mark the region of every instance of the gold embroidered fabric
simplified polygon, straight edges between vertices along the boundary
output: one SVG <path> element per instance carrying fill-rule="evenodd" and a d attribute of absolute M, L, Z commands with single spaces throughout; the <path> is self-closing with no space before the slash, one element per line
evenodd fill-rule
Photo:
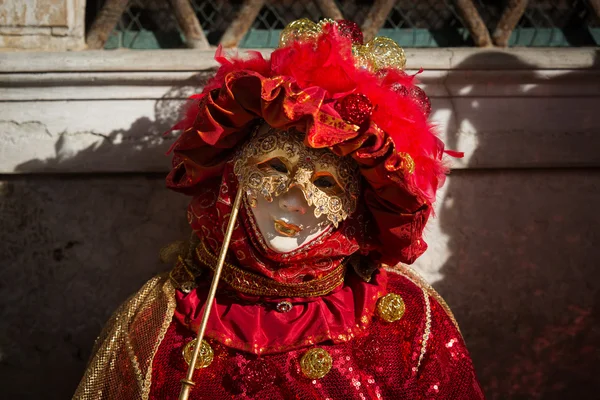
<path fill-rule="evenodd" d="M 232 287 L 240 292 L 253 295 L 280 297 L 311 297 L 322 296 L 329 293 L 334 289 L 343 283 L 346 269 L 346 262 L 344 261 L 338 267 L 322 278 L 300 283 L 282 283 L 244 270 L 226 262 L 224 263 L 221 275 L 221 279 Z M 217 260 L 217 256 L 211 253 L 204 243 L 202 242 L 196 249 L 196 254 L 198 262 L 207 266 L 213 270 L 216 268 Z"/>
<path fill-rule="evenodd" d="M 356 163 L 350 158 L 342 158 L 325 149 L 315 149 L 304 146 L 303 135 L 292 129 L 285 131 L 270 128 L 264 132 L 258 131 L 235 157 L 234 171 L 241 185 L 246 188 L 248 201 L 252 207 L 259 195 L 270 201 L 286 192 L 292 187 L 297 187 L 302 191 L 309 206 L 314 206 L 314 214 L 317 219 L 324 214 L 336 227 L 356 209 L 359 192 L 359 173 Z M 320 179 L 324 179 L 328 187 L 320 186 Z M 270 164 L 271 160 L 276 160 L 277 164 Z"/>
<path fill-rule="evenodd" d="M 148 399 L 151 384 L 152 362 L 170 323 L 175 309 L 175 290 L 166 273 L 151 279 L 135 294 L 119 307 L 107 323 L 96 341 L 91 357 L 84 375 L 73 397 L 74 400 L 94 400 L 111 399 L 144 400 Z"/>

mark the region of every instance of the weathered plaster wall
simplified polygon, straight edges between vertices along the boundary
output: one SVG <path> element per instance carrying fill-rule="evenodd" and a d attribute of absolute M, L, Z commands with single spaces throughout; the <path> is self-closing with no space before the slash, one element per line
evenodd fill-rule
<path fill-rule="evenodd" d="M 600 328 L 600 256 L 598 234 L 600 194 L 600 113 L 598 55 L 593 49 L 565 53 L 432 51 L 411 53 L 412 68 L 424 67 L 429 71 L 421 76 L 434 104 L 433 118 L 449 146 L 467 152 L 437 197 L 436 216 L 427 227 L 429 250 L 415 265 L 449 302 L 457 317 L 489 399 L 593 399 L 598 391 Z M 212 63 L 201 52 L 145 54 L 125 53 L 80 53 L 54 58 L 33 53 L 0 57 L 0 262 L 0 388 L 8 397 L 62 399 L 70 397 L 85 366 L 94 339 L 112 310 L 154 273 L 169 268 L 158 263 L 157 252 L 165 243 L 188 236 L 184 220 L 185 197 L 164 190 L 163 177 L 168 163 L 163 154 L 173 138 L 158 136 L 175 120 L 176 110 L 193 86 L 201 85 Z"/>
<path fill-rule="evenodd" d="M 30 50 L 51 51 L 80 50 L 85 47 L 84 34 L 85 0 L 7 0 L 0 2 L 0 51 L 7 50 Z"/>
<path fill-rule="evenodd" d="M 91 347 L 103 324 L 115 308 L 155 273 L 169 268 L 158 262 L 158 249 L 172 241 L 185 238 L 185 199 L 165 190 L 162 179 L 155 176 L 111 177 L 18 177 L 0 182 L 0 257 L 1 261 L 0 276 L 0 389 L 3 398 L 50 399 L 67 399 L 71 397 L 84 369 Z"/>

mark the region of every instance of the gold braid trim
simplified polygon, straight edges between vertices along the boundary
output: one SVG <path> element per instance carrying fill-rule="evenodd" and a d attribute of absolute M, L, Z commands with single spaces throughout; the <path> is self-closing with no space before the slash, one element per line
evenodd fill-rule
<path fill-rule="evenodd" d="M 343 283 L 346 269 L 347 258 L 342 263 L 331 272 L 324 277 L 306 282 L 298 283 L 282 283 L 266 277 L 244 270 L 225 261 L 221 275 L 221 279 L 228 284 L 234 289 L 240 292 L 253 295 L 279 297 L 313 297 L 326 295 Z M 196 258 L 198 262 L 205 265 L 214 271 L 218 260 L 216 256 L 212 254 L 202 241 L 196 248 Z"/>

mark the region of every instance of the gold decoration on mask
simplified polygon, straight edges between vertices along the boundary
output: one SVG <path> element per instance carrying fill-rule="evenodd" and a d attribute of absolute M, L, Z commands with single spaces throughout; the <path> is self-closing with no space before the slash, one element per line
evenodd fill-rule
<path fill-rule="evenodd" d="M 212 348 L 208 342 L 204 340 L 202 340 L 197 360 L 195 365 L 195 369 L 199 369 L 208 367 L 212 362 L 214 357 L 214 353 Z M 191 361 L 192 355 L 198 339 L 193 339 L 184 346 L 182 353 L 185 362 L 189 365 Z"/>
<path fill-rule="evenodd" d="M 332 358 L 328 352 L 321 348 L 314 348 L 307 351 L 302 357 L 300 361 L 301 370 L 305 376 L 311 379 L 319 379 L 323 377 L 331 370 L 332 364 Z"/>
<path fill-rule="evenodd" d="M 305 41 L 315 39 L 321 32 L 321 25 L 315 23 L 305 18 L 300 19 L 290 23 L 284 28 L 280 36 L 280 47 L 284 47 L 289 45 L 295 41 Z"/>
<path fill-rule="evenodd" d="M 389 322 L 394 322 L 402 318 L 405 312 L 405 304 L 403 300 L 400 295 L 394 293 L 390 293 L 378 299 L 377 306 L 377 313 L 384 321 Z"/>
<path fill-rule="evenodd" d="M 336 227 L 351 214 L 355 211 L 359 194 L 359 172 L 357 166 L 352 159 L 339 157 L 326 149 L 315 149 L 307 147 L 302 140 L 302 134 L 292 129 L 284 132 L 270 127 L 266 132 L 256 133 L 248 143 L 235 155 L 234 172 L 242 187 L 246 188 L 247 199 L 250 204 L 256 204 L 256 199 L 260 195 L 270 202 L 276 197 L 285 193 L 292 187 L 297 187 L 302 191 L 309 206 L 314 206 L 314 214 L 316 218 L 326 215 L 328 220 Z M 323 174 L 335 180 L 336 184 L 329 188 L 319 187 L 315 184 L 322 175 L 318 174 Z M 279 171 L 269 166 L 267 162 L 278 158 L 287 171 Z"/>

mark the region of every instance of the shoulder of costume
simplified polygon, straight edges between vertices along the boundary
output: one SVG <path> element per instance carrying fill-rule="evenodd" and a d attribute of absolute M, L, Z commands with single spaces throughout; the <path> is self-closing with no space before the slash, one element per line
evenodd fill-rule
<path fill-rule="evenodd" d="M 148 398 L 151 380 L 151 367 L 153 359 L 171 321 L 175 310 L 175 290 L 168 274 L 159 274 L 149 280 L 134 294 L 127 299 L 113 314 L 96 340 L 85 374 L 80 383 L 73 398 L 79 400 L 89 400 L 110 397 L 106 388 L 97 382 L 118 382 L 126 379 L 140 384 L 132 386 L 131 397 Z M 115 354 L 128 354 L 131 356 L 119 358 L 119 368 L 113 367 Z M 135 340 L 130 339 L 135 334 Z"/>
<path fill-rule="evenodd" d="M 448 305 L 441 295 L 417 272 L 412 268 L 403 264 L 398 264 L 395 266 L 384 265 L 383 268 L 388 272 L 390 276 L 398 275 L 404 277 L 406 282 L 403 284 L 414 290 L 419 290 L 423 292 L 423 295 L 427 297 L 426 305 L 432 300 L 438 304 L 444 311 L 447 316 L 452 322 L 460 334 L 460 329 L 453 313 Z"/>

